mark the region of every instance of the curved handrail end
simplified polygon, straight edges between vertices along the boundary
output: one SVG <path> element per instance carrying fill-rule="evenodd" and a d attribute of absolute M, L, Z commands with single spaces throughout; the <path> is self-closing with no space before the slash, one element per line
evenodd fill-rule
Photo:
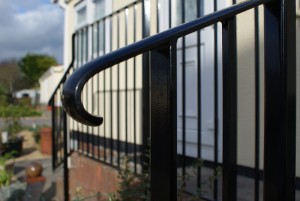
<path fill-rule="evenodd" d="M 101 117 L 95 116 L 87 112 L 84 107 L 81 101 L 81 93 L 84 85 L 79 83 L 81 82 L 75 81 L 77 76 L 75 75 L 81 74 L 77 71 L 72 74 L 76 76 L 71 76 L 64 84 L 61 96 L 62 103 L 63 107 L 67 114 L 71 116 L 72 118 L 81 123 L 91 126 L 98 126 L 102 124 L 103 122 L 103 118 Z"/>

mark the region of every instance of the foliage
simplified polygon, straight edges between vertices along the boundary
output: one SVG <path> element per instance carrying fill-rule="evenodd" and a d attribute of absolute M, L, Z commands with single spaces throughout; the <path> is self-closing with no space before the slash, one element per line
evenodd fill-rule
<path fill-rule="evenodd" d="M 18 90 L 23 89 L 29 86 L 28 82 L 22 73 L 18 65 L 18 62 L 14 59 L 10 59 L 12 60 L 5 60 L 0 62 L 0 81 L 1 91 L 0 95 L 5 96 L 6 96 L 6 100 L 9 102 L 13 102 L 13 94 Z"/>
<path fill-rule="evenodd" d="M 4 128 L 3 130 L 7 131 L 9 135 L 8 141 L 15 141 L 13 140 L 17 139 L 17 133 L 21 131 L 23 127 L 22 126 L 21 122 L 20 117 L 14 110 L 8 110 L 12 107 L 7 107 L 8 109 L 7 113 L 5 113 L 5 117 Z"/>
<path fill-rule="evenodd" d="M 131 168 L 130 167 L 130 161 L 128 157 L 124 157 L 122 160 L 122 167 L 119 172 L 118 176 L 120 180 L 118 193 L 120 198 L 120 200 L 124 201 L 139 200 L 145 200 L 146 197 L 145 192 L 145 187 L 147 186 L 146 179 L 145 175 L 139 176 L 133 173 Z"/>
<path fill-rule="evenodd" d="M 0 157 L 0 188 L 4 187 L 5 186 L 9 186 L 12 178 L 13 176 L 13 171 L 9 169 L 7 169 L 7 163 L 10 159 L 14 159 L 13 154 L 14 156 L 15 152 L 10 152 L 5 154 L 1 156 Z"/>
<path fill-rule="evenodd" d="M 4 105 L 2 106 L 7 105 L 7 99 L 4 87 L 0 85 L 0 105 Z"/>
<path fill-rule="evenodd" d="M 12 117 L 8 117 L 5 119 L 5 123 L 4 130 L 6 130 L 10 135 L 15 134 L 21 131 L 22 129 L 22 125 L 19 117 L 17 116 L 10 116 Z"/>
<path fill-rule="evenodd" d="M 57 65 L 57 62 L 55 58 L 47 55 L 39 54 L 28 54 L 22 58 L 19 63 L 20 68 L 30 82 L 30 83 L 32 87 L 36 87 L 38 85 L 38 81 L 42 74 L 48 70 L 48 68 L 54 65 Z"/>
<path fill-rule="evenodd" d="M 184 176 L 179 176 L 177 177 L 178 183 L 178 200 L 193 201 L 203 200 L 199 198 L 204 195 L 202 194 L 207 193 L 207 192 L 203 190 L 203 187 L 208 187 L 209 190 L 213 190 L 213 187 L 214 181 L 220 177 L 222 173 L 222 168 L 218 166 L 214 170 L 214 174 L 208 177 L 207 180 L 203 180 L 201 184 L 202 188 L 197 188 L 195 194 L 187 194 L 186 184 L 193 178 L 197 178 L 198 170 L 198 169 L 203 167 L 203 163 L 204 164 L 202 159 L 196 159 L 193 164 L 191 168 L 192 168 L 190 172 L 186 172 Z"/>
<path fill-rule="evenodd" d="M 102 194 L 100 193 L 96 193 L 89 196 L 85 196 L 83 192 L 81 191 L 83 190 L 82 187 L 77 187 L 76 190 L 75 194 L 75 198 L 71 200 L 74 201 L 83 201 L 93 198 L 98 197 L 102 197 Z"/>
<path fill-rule="evenodd" d="M 13 105 L 11 104 L 7 106 L 3 105 L 0 105 L 0 117 L 10 117 L 12 116 L 21 118 L 22 117 L 39 116 L 41 115 L 41 113 L 27 106 L 17 105 Z"/>

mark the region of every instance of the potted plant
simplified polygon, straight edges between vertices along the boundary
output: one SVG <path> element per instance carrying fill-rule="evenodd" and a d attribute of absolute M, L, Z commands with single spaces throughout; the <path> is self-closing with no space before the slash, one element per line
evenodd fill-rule
<path fill-rule="evenodd" d="M 13 152 L 10 152 L 0 156 L 0 197 L 4 200 L 15 200 L 15 201 L 19 200 L 21 201 L 25 191 L 25 184 L 18 181 L 13 182 L 13 175 L 14 177 L 13 170 L 14 166 L 13 168 L 14 161 Z"/>
<path fill-rule="evenodd" d="M 23 147 L 23 137 L 18 135 L 18 134 L 22 129 L 22 125 L 20 121 L 20 117 L 16 116 L 10 116 L 5 119 L 5 120 L 4 130 L 6 131 L 8 136 L 7 138 L 7 142 L 3 142 L 6 146 L 5 152 L 3 153 L 13 152 L 13 156 L 17 157 L 21 155 Z"/>

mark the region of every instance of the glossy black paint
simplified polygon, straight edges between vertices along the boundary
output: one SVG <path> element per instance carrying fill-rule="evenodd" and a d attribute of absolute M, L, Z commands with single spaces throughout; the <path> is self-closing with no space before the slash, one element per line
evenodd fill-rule
<path fill-rule="evenodd" d="M 176 43 L 174 42 L 171 46 L 167 44 L 156 50 L 150 52 L 150 83 L 151 89 L 150 93 L 151 101 L 151 175 L 151 200 L 172 201 L 177 200 L 177 175 L 176 160 L 177 152 L 176 147 L 177 139 L 176 135 L 177 131 L 177 86 L 176 81 L 177 77 L 176 60 Z"/>
<path fill-rule="evenodd" d="M 222 23 L 223 66 L 223 166 L 222 195 L 223 201 L 236 201 L 237 195 L 236 191 L 237 187 L 237 53 L 236 30 L 236 19 L 232 18 Z"/>
<path fill-rule="evenodd" d="M 79 83 L 67 86 L 65 91 L 68 96 L 63 97 L 67 104 L 69 99 L 77 98 L 71 106 L 76 108 L 67 108 L 79 121 L 94 126 L 100 125 L 103 119 L 87 113 L 84 109 L 80 100 L 82 87 L 93 75 L 138 54 L 143 53 L 143 129 L 144 145 L 151 129 L 152 150 L 152 172 L 151 176 L 152 194 L 152 200 L 176 200 L 176 144 L 177 122 L 176 85 L 176 40 L 191 32 L 198 31 L 198 46 L 200 47 L 200 29 L 220 21 L 223 23 L 223 137 L 223 201 L 235 201 L 237 197 L 237 93 L 236 31 L 234 16 L 238 13 L 270 1 L 258 1 L 252 0 L 212 14 L 146 39 L 101 57 L 78 69 L 77 76 L 66 82 L 77 82 Z M 266 201 L 295 200 L 295 185 L 293 181 L 295 177 L 295 65 L 295 48 L 293 44 L 295 36 L 294 31 L 289 23 L 295 23 L 291 20 L 294 16 L 292 3 L 282 4 L 286 1 L 274 0 L 266 5 L 266 78 L 266 106 L 265 163 L 265 175 L 264 192 Z M 259 200 L 259 103 L 259 51 L 258 28 L 256 27 L 255 61 L 256 75 L 256 98 L 255 169 L 256 173 L 255 182 L 255 200 Z M 218 163 L 218 68 L 216 58 L 215 63 L 215 143 L 215 168 Z M 201 158 L 201 123 L 198 119 L 198 157 Z M 214 200 L 218 200 L 218 181 L 214 180 Z M 200 72 L 201 66 L 198 66 L 198 86 L 202 83 L 200 81 L 201 76 Z M 198 116 L 201 120 L 201 103 L 198 102 Z M 201 180 L 201 169 L 198 169 L 198 187 Z M 148 32 L 150 27 L 143 27 L 144 37 Z M 217 43 L 217 25 L 215 25 L 215 43 Z M 198 93 L 198 101 L 201 101 L 201 87 Z M 281 129 L 271 125 L 275 123 L 280 124 Z M 277 64 L 273 65 L 275 61 L 271 61 L 276 54 Z M 144 23 L 149 20 L 143 13 Z M 87 143 L 93 143 L 92 139 L 88 138 Z M 186 108 L 183 95 L 183 108 Z M 217 56 L 217 44 L 215 49 L 215 56 Z M 134 158 L 136 172 L 136 154 Z M 277 178 L 281 171 L 285 173 Z M 199 47 L 197 55 L 201 55 Z M 150 62 L 148 52 L 151 51 Z M 110 91 L 111 100 L 112 102 L 112 91 Z M 118 151 L 120 155 L 119 145 L 117 144 Z M 186 86 L 182 85 L 183 92 Z M 111 115 L 111 127 L 113 119 Z M 274 134 L 274 128 L 278 132 Z M 112 144 L 108 148 L 114 148 Z M 258 16 L 256 12 L 256 22 Z M 183 52 L 183 61 L 185 56 Z M 185 171 L 183 167 L 183 176 Z"/>
<path fill-rule="evenodd" d="M 157 48 L 168 42 L 179 38 L 203 28 L 234 16 L 237 14 L 245 11 L 269 1 L 270 0 L 251 0 L 253 1 L 248 1 L 238 4 L 232 6 L 205 16 L 199 19 L 189 22 L 155 35 L 144 39 L 140 41 L 119 49 L 107 54 L 87 63 L 73 73 L 65 83 L 62 95 L 62 103 L 67 113 L 76 120 L 87 125 L 93 126 L 97 126 L 102 124 L 104 118 L 95 116 L 87 112 L 83 106 L 81 99 L 81 95 L 83 87 L 92 76 L 106 69 L 127 59 L 150 50 Z"/>
<path fill-rule="evenodd" d="M 295 1 L 273 0 L 272 2 L 265 4 L 264 10 L 265 18 L 265 108 L 265 119 L 264 174 L 264 201 L 283 201 L 281 200 L 291 201 L 295 200 L 295 155 L 296 151 L 295 147 L 296 137 L 295 131 L 296 127 L 296 117 L 295 113 L 296 109 L 296 71 L 295 24 Z"/>

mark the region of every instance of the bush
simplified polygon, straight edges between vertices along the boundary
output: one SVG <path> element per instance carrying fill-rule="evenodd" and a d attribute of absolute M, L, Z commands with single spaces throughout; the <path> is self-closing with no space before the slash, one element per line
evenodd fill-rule
<path fill-rule="evenodd" d="M 41 113 L 31 108 L 24 106 L 17 105 L 13 105 L 3 106 L 1 104 L 0 109 L 0 117 L 12 117 L 10 116 L 19 117 L 24 117 L 37 116 L 41 116 Z"/>

